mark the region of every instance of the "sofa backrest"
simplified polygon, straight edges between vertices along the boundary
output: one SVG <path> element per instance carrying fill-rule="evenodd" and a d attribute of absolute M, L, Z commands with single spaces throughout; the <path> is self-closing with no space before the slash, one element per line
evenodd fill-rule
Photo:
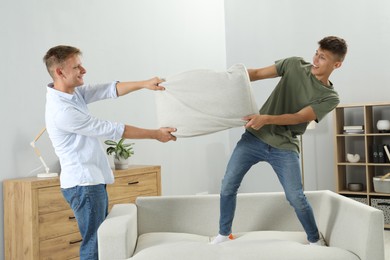
<path fill-rule="evenodd" d="M 190 233 L 208 236 L 212 236 L 218 234 L 219 218 L 219 195 L 195 195 L 191 196 L 174 196 L 152 197 L 139 197 L 136 202 L 138 211 L 138 233 L 141 234 L 152 232 L 181 232 Z M 237 198 L 237 207 L 233 225 L 233 232 L 243 232 L 259 230 L 294 231 L 303 231 L 293 209 L 286 200 L 284 193 L 278 192 L 268 193 L 239 194 Z M 315 192 L 308 195 L 312 203 L 319 203 L 322 192 Z M 315 209 L 320 208 L 316 206 Z"/>
<path fill-rule="evenodd" d="M 355 253 L 361 260 L 384 259 L 384 236 L 383 238 L 384 223 L 383 212 L 367 205 L 330 191 L 324 191 L 323 197 L 320 203 L 314 203 L 313 207 L 320 207 L 314 210 L 319 230 L 321 231 L 329 245 L 340 247 Z"/>

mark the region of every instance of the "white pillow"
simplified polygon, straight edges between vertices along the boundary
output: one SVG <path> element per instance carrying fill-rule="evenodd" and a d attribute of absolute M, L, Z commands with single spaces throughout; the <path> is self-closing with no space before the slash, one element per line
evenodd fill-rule
<path fill-rule="evenodd" d="M 174 127 L 178 130 L 173 134 L 178 137 L 188 137 L 208 134 L 234 127 L 244 126 L 246 122 L 241 117 L 258 113 L 258 108 L 254 99 L 247 70 L 243 64 L 236 64 L 226 71 L 218 72 L 211 70 L 194 70 L 167 77 L 165 82 L 162 85 L 167 89 L 164 91 L 156 91 L 156 98 L 157 115 L 159 127 Z"/>

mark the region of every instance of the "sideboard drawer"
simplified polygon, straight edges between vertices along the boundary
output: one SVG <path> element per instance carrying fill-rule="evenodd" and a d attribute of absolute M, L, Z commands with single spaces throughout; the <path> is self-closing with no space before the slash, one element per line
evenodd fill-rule
<path fill-rule="evenodd" d="M 75 258 L 79 256 L 80 245 L 82 241 L 81 234 L 78 232 L 55 238 L 46 240 L 40 242 L 40 255 L 39 259 L 49 260 L 62 259 L 68 259 Z"/>
<path fill-rule="evenodd" d="M 39 217 L 39 231 L 40 241 L 53 238 L 65 235 L 79 231 L 77 222 L 71 209 L 62 211 L 41 215 Z"/>
<path fill-rule="evenodd" d="M 107 189 L 109 200 L 118 200 L 126 198 L 140 196 L 149 194 L 153 194 L 158 195 L 158 191 L 157 184 L 158 186 L 156 175 L 157 173 L 154 172 L 150 173 L 128 176 L 125 176 L 115 179 L 115 184 L 107 185 Z"/>
<path fill-rule="evenodd" d="M 39 214 L 46 214 L 52 212 L 60 211 L 70 209 L 69 205 L 63 196 L 61 190 L 59 186 L 52 186 L 54 187 L 49 187 L 38 189 L 38 210 Z"/>

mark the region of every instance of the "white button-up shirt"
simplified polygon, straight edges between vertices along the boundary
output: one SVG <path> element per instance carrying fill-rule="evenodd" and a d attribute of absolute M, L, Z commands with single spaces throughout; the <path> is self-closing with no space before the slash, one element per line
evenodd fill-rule
<path fill-rule="evenodd" d="M 107 157 L 102 145 L 101 138 L 117 140 L 122 137 L 124 130 L 124 124 L 101 120 L 90 115 L 87 105 L 92 102 L 110 98 L 117 98 L 116 85 L 116 81 L 108 84 L 90 85 L 84 85 L 76 88 L 73 94 L 64 93 L 53 88 L 53 84 L 48 84 L 46 99 L 46 127 L 56 153 L 60 160 L 61 170 L 60 178 L 61 188 L 70 188 L 78 185 L 97 184 L 109 184 L 114 182 L 114 177 Z"/>

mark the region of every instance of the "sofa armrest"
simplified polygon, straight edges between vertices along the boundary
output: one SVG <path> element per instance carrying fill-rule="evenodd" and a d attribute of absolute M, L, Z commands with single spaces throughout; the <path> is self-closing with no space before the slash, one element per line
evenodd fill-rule
<path fill-rule="evenodd" d="M 383 235 L 384 225 L 384 221 L 383 212 L 379 210 L 364 204 L 338 194 L 328 191 L 324 191 L 324 196 L 320 203 L 320 213 L 318 217 L 318 225 L 320 230 L 324 235 L 327 242 L 331 246 L 343 248 L 352 252 L 359 256 L 363 260 L 367 260 L 376 259 L 380 260 L 384 259 L 384 239 Z"/>
<path fill-rule="evenodd" d="M 132 256 L 134 252 L 137 240 L 138 233 L 137 230 L 137 207 L 133 204 L 118 204 L 114 205 L 108 216 L 100 226 L 98 230 L 98 251 L 100 260 L 126 259 Z"/>

